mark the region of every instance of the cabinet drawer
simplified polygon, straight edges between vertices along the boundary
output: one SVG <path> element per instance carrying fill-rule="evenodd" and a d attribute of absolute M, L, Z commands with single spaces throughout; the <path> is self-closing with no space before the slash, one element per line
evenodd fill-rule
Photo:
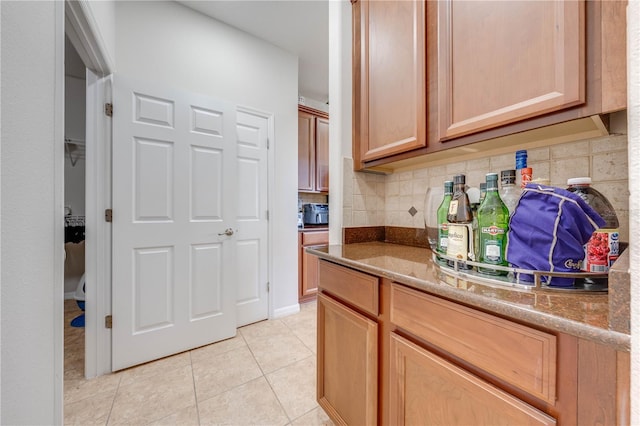
<path fill-rule="evenodd" d="M 324 245 L 328 244 L 328 231 L 319 231 L 317 232 L 302 232 L 302 246 Z"/>
<path fill-rule="evenodd" d="M 557 424 L 554 418 L 432 353 L 391 332 L 390 347 L 391 381 L 390 398 L 390 424 L 423 425 L 528 425 L 553 426 Z"/>
<path fill-rule="evenodd" d="M 551 404 L 555 404 L 556 374 L 556 337 L 552 335 L 444 300 L 418 291 L 394 284 L 391 291 L 391 301 L 390 318 L 392 323 L 443 350 Z"/>
<path fill-rule="evenodd" d="M 379 287 L 379 278 L 365 274 L 322 260 L 319 267 L 319 288 L 373 315 L 378 316 L 379 299 L 378 297 Z"/>

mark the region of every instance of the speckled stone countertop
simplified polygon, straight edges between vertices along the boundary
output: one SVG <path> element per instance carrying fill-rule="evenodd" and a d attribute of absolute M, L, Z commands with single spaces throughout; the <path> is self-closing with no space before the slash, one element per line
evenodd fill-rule
<path fill-rule="evenodd" d="M 360 243 L 307 248 L 307 252 L 327 260 L 371 274 L 390 279 L 401 284 L 506 317 L 550 330 L 554 330 L 608 345 L 623 351 L 630 351 L 630 338 L 628 334 L 612 331 L 609 327 L 609 296 L 605 293 L 582 293 L 541 289 L 528 289 L 476 282 L 471 279 L 455 277 L 455 273 L 443 274 L 441 268 L 431 260 L 432 253 L 429 249 L 381 242 Z"/>

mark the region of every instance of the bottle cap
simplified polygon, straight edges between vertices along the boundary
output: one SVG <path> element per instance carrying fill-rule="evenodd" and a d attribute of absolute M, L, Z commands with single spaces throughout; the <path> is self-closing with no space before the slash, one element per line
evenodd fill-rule
<path fill-rule="evenodd" d="M 521 169 L 527 167 L 527 151 L 525 150 L 520 150 L 518 151 L 517 151 L 515 156 L 516 160 L 516 164 L 515 168 L 517 169 Z"/>
<path fill-rule="evenodd" d="M 521 169 L 521 175 L 531 175 L 532 173 L 532 168 L 528 167 L 526 167 Z"/>
<path fill-rule="evenodd" d="M 444 192 L 447 193 L 452 193 L 453 191 L 453 181 L 450 181 L 448 180 L 444 182 Z"/>
<path fill-rule="evenodd" d="M 498 181 L 498 174 L 496 173 L 490 173 L 486 174 L 486 188 L 489 189 L 497 189 L 498 185 L 497 183 Z"/>
<path fill-rule="evenodd" d="M 590 177 L 577 177 L 575 178 L 569 178 L 567 181 L 567 185 L 571 186 L 574 185 L 590 185 L 592 181 Z"/>
<path fill-rule="evenodd" d="M 486 176 L 486 181 L 489 182 L 491 180 L 493 180 L 497 182 L 498 178 L 498 174 L 496 173 L 487 173 Z"/>
<path fill-rule="evenodd" d="M 460 175 L 455 175 L 453 179 L 454 184 L 465 184 L 466 182 L 466 176 L 463 174 L 458 174 Z"/>
<path fill-rule="evenodd" d="M 500 172 L 501 180 L 502 185 L 511 184 L 515 184 L 516 172 L 515 170 L 511 169 L 507 170 L 504 170 Z"/>

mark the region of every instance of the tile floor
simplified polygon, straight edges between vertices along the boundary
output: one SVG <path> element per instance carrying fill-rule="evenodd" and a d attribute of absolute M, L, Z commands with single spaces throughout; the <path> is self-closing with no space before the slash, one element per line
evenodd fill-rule
<path fill-rule="evenodd" d="M 80 312 L 73 300 L 65 302 L 65 335 L 64 422 L 70 425 L 200 425 L 218 424 L 239 425 L 332 425 L 331 421 L 315 401 L 316 383 L 315 371 L 316 359 L 316 302 L 302 304 L 300 313 L 279 319 L 264 321 L 241 328 L 234 338 L 108 375 L 88 380 L 83 379 L 84 349 L 84 328 L 71 328 L 68 323 Z"/>

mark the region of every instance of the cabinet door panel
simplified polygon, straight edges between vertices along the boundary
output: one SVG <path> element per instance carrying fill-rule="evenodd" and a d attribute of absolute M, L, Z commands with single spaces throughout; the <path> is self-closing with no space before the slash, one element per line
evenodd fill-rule
<path fill-rule="evenodd" d="M 317 392 L 318 402 L 336 424 L 373 425 L 377 423 L 378 335 L 378 327 L 375 322 L 320 293 L 318 297 L 317 319 L 318 331 Z"/>
<path fill-rule="evenodd" d="M 368 161 L 426 146 L 425 42 L 425 4 L 420 1 L 365 1 L 357 2 L 354 14 L 360 12 L 354 23 L 355 46 L 354 71 L 360 81 L 356 81 L 355 104 L 356 126 L 361 126 L 356 132 L 361 152 L 355 153 L 357 160 Z"/>
<path fill-rule="evenodd" d="M 303 265 L 302 266 L 304 272 L 302 276 L 302 280 L 299 298 L 305 300 L 313 296 L 317 293 L 318 281 L 318 273 L 319 261 L 318 257 L 307 253 L 303 249 L 302 258 Z"/>
<path fill-rule="evenodd" d="M 585 26 L 584 1 L 448 1 L 438 2 L 439 44 L 439 139 L 444 140 L 484 130 L 585 103 Z"/>
<path fill-rule="evenodd" d="M 556 420 L 522 401 L 504 392 L 430 352 L 392 333 L 390 344 L 391 381 L 390 400 L 390 423 L 401 425 L 487 425 L 556 425 Z"/>
<path fill-rule="evenodd" d="M 298 116 L 298 189 L 305 191 L 314 191 L 315 165 L 315 117 L 311 114 L 299 111 Z"/>

